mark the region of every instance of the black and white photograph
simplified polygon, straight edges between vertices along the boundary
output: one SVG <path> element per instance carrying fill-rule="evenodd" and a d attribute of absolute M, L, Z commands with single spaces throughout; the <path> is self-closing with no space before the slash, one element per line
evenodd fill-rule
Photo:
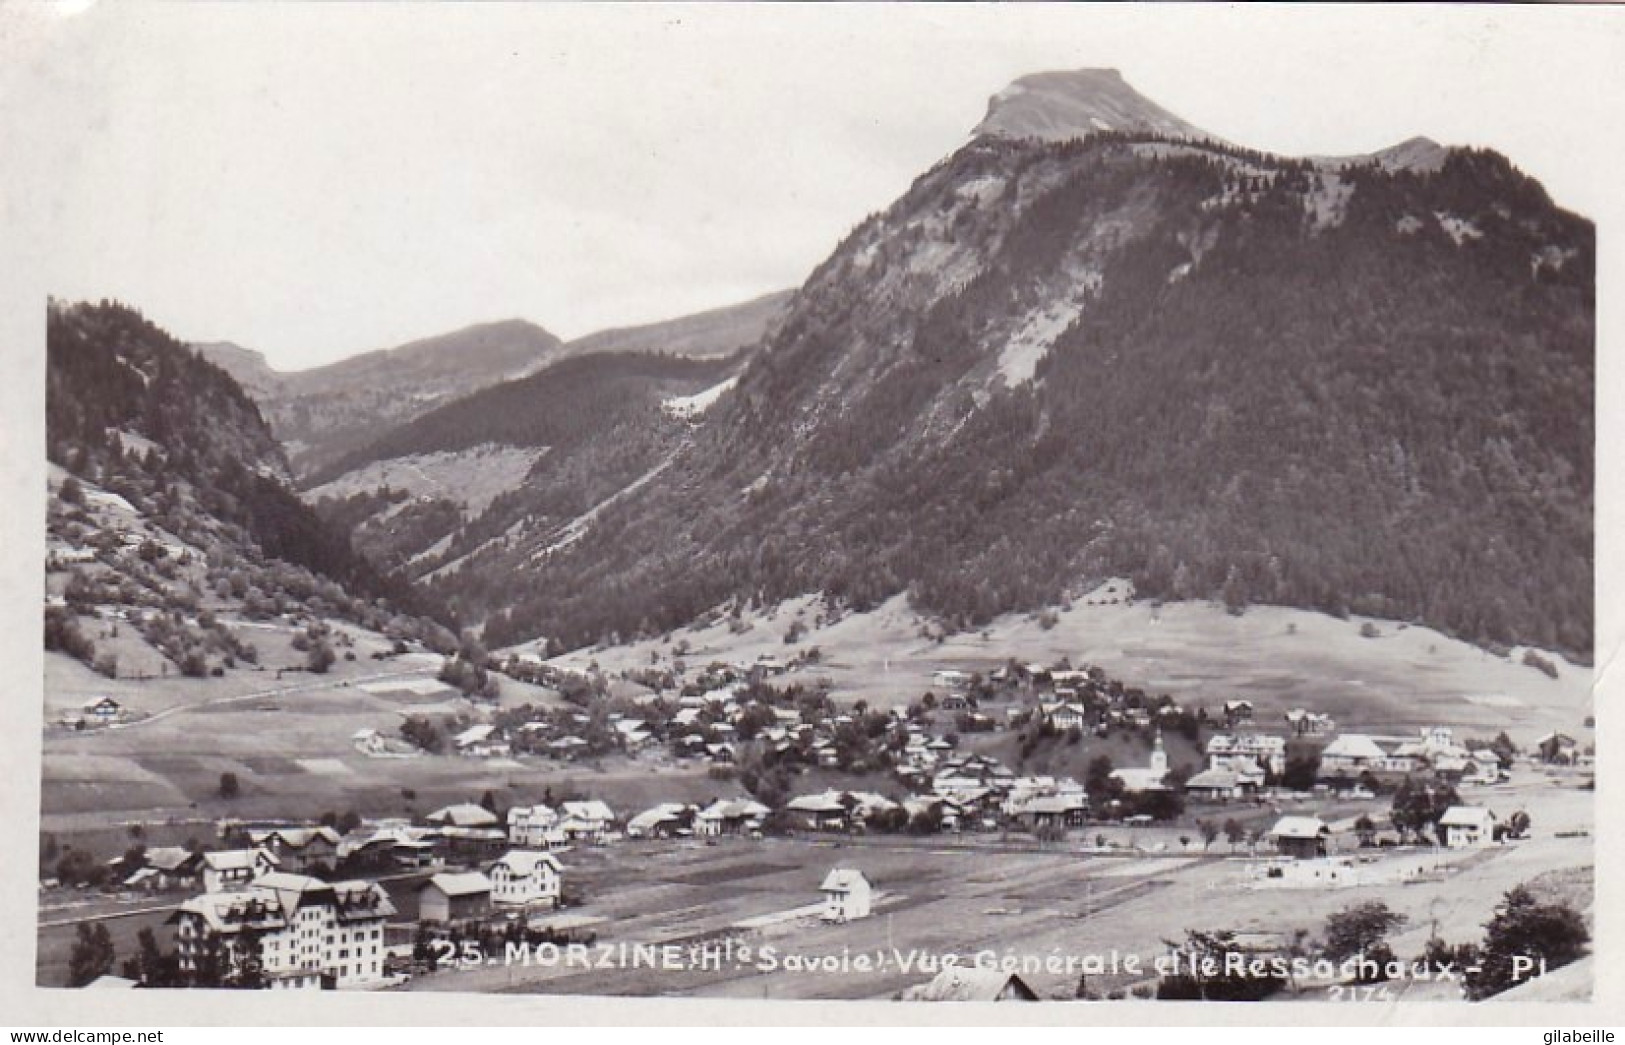
<path fill-rule="evenodd" d="M 253 1019 L 330 1021 L 330 1001 L 386 1025 L 442 994 L 462 1022 L 493 1006 L 704 1001 L 678 1020 L 728 1022 L 732 1005 L 813 1001 L 906 1024 L 952 1002 L 1041 1003 L 1072 1024 L 1208 1001 L 1207 1018 L 1507 1019 L 1522 1005 L 1592 1005 L 1619 942 L 1598 891 L 1597 696 L 1618 643 L 1596 462 L 1618 377 L 1599 340 L 1599 245 L 1613 242 L 1625 18 L 1565 6 L 935 5 L 72 5 L 0 8 L 0 108 L 8 141 L 6 219 L 32 259 L 20 341 L 7 340 L 9 550 L 27 569 L 4 589 L 17 633 L 10 683 L 18 891 L 6 895 L 33 1008 L 56 1017 L 162 991 L 172 1023 L 225 992 L 284 992 Z"/>

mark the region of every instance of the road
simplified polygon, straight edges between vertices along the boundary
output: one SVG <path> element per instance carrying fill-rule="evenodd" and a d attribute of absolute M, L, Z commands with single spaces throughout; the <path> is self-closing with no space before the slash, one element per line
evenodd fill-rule
<path fill-rule="evenodd" d="M 126 731 L 156 722 L 178 713 L 234 704 L 299 693 L 395 679 L 429 678 L 436 674 L 435 669 L 422 667 L 403 671 L 383 672 L 337 680 L 326 678 L 277 687 L 272 687 L 247 693 L 213 698 L 196 703 L 180 704 L 162 710 L 142 719 L 109 725 L 106 730 Z M 103 730 L 84 730 L 64 734 L 75 736 L 93 736 Z"/>

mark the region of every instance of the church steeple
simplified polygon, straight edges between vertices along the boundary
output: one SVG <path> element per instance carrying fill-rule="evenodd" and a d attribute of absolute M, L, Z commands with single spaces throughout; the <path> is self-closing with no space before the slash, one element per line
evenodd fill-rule
<path fill-rule="evenodd" d="M 1163 741 L 1162 733 L 1159 727 L 1156 733 L 1153 750 L 1150 757 L 1149 769 L 1154 773 L 1163 774 L 1168 773 L 1168 760 Z"/>

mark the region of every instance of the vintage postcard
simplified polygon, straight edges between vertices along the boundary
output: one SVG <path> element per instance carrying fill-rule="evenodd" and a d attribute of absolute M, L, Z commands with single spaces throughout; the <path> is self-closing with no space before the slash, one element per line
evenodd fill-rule
<path fill-rule="evenodd" d="M 541 1022 L 942 1022 L 1343 1022 L 1592 1024 L 1621 947 L 1596 786 L 1619 618 L 1609 610 L 1608 445 L 1621 378 L 1604 349 L 1617 249 L 1621 19 L 1614 11 L 1497 7 L 78 5 L 0 8 L 7 206 L 29 283 L 6 354 L 12 716 L 14 969 L 22 1023 L 75 1024 Z"/>

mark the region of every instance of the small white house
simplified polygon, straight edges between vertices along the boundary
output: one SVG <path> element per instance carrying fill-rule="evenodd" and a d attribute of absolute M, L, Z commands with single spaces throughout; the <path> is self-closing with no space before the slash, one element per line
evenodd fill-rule
<path fill-rule="evenodd" d="M 872 886 L 860 870 L 836 867 L 830 871 L 822 883 L 821 890 L 824 896 L 824 903 L 821 917 L 823 921 L 844 922 L 869 916 L 872 909 Z"/>
<path fill-rule="evenodd" d="M 1443 844 L 1448 848 L 1461 848 L 1490 846 L 1495 840 L 1494 831 L 1497 816 L 1485 807 L 1453 806 L 1448 809 L 1438 822 Z"/>
<path fill-rule="evenodd" d="M 487 873 L 491 886 L 491 902 L 500 906 L 559 906 L 562 889 L 562 866 L 552 853 L 543 851 L 512 850 L 491 865 Z"/>

